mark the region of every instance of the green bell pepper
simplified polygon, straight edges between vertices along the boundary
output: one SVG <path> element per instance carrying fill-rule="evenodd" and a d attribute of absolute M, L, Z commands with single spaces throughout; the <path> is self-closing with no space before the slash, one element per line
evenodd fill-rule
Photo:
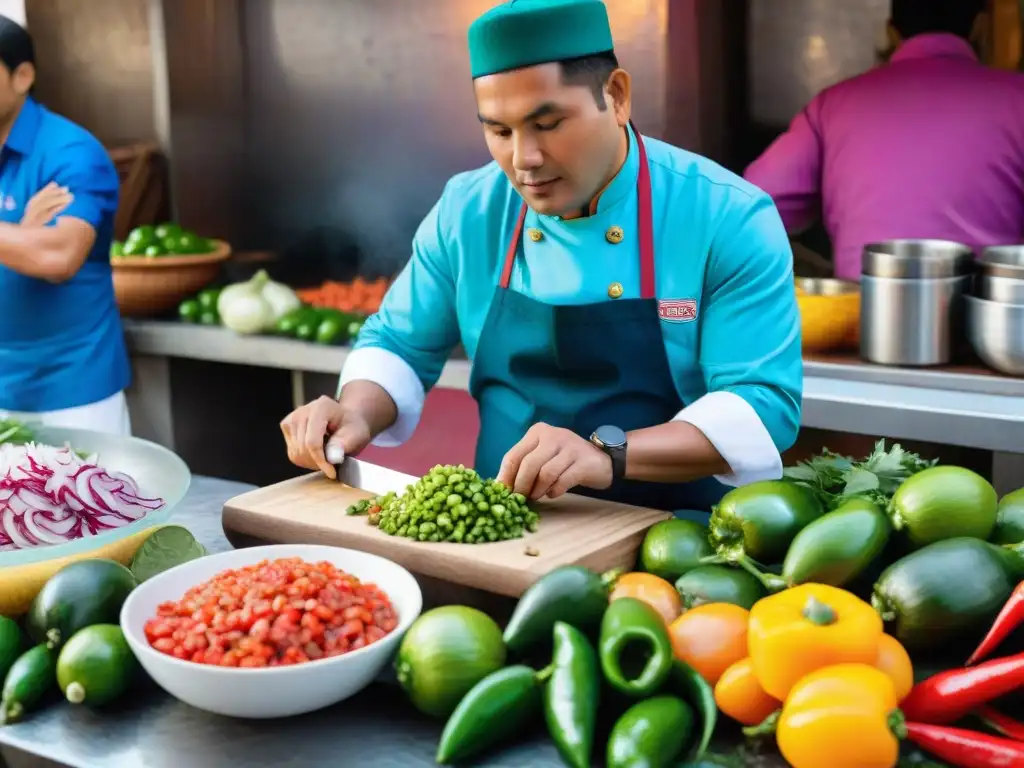
<path fill-rule="evenodd" d="M 604 614 L 600 630 L 599 653 L 601 665 L 605 678 L 615 689 L 628 696 L 639 698 L 653 695 L 666 680 L 673 663 L 673 651 L 670 639 L 662 617 L 653 607 L 635 598 L 624 597 L 612 601 Z"/>
<path fill-rule="evenodd" d="M 541 673 L 522 665 L 513 665 L 499 670 L 485 677 L 466 693 L 447 721 L 437 749 L 436 762 L 443 765 L 464 761 L 500 744 L 525 728 L 542 707 L 541 685 L 551 671 L 550 667 Z"/>
<path fill-rule="evenodd" d="M 553 569 L 532 584 L 521 596 L 506 626 L 503 637 L 510 654 L 519 658 L 550 652 L 554 623 L 560 620 L 573 626 L 590 636 L 596 636 L 603 616 L 608 607 L 609 585 L 622 571 L 614 571 L 603 576 L 581 566 L 569 565 Z"/>
<path fill-rule="evenodd" d="M 544 689 L 544 710 L 549 732 L 564 762 L 572 768 L 586 768 L 590 767 L 600 698 L 600 676 L 597 655 L 589 640 L 581 631 L 565 622 L 555 622 L 553 631 L 554 645 L 551 674 Z"/>
<path fill-rule="evenodd" d="M 704 756 L 713 737 L 717 723 L 718 708 L 714 696 L 714 691 L 708 682 L 686 662 L 675 659 L 663 687 L 662 693 L 679 696 L 695 708 L 701 723 L 701 732 L 699 741 L 691 759 L 698 760 Z"/>
<path fill-rule="evenodd" d="M 693 713 L 689 705 L 677 697 L 661 695 L 638 702 L 625 712 L 614 725 L 608 741 L 606 768 L 668 768 L 683 756 L 693 737 Z"/>

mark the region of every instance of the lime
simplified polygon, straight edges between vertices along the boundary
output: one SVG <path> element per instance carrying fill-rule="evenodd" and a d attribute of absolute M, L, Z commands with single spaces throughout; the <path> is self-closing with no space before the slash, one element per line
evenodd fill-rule
<path fill-rule="evenodd" d="M 657 523 L 648 530 L 641 549 L 640 564 L 642 570 L 656 575 L 669 581 L 674 581 L 687 572 L 701 565 L 702 558 L 711 556 L 715 553 L 708 540 L 708 529 L 693 520 L 672 519 Z"/>
<path fill-rule="evenodd" d="M 156 244 L 147 245 L 143 253 L 147 257 L 155 257 L 159 256 L 164 255 L 165 251 L 164 246 Z"/>
<path fill-rule="evenodd" d="M 313 341 L 316 337 L 317 331 L 319 326 L 316 321 L 311 322 L 308 318 L 305 318 L 295 326 L 295 334 L 296 338 L 306 341 Z"/>
<path fill-rule="evenodd" d="M 123 255 L 124 249 L 124 244 L 119 241 L 114 241 L 111 243 L 110 256 L 115 257 L 119 257 Z"/>
<path fill-rule="evenodd" d="M 210 310 L 215 310 L 221 291 L 219 288 L 208 288 L 201 291 L 197 296 L 198 303 L 203 309 Z"/>
<path fill-rule="evenodd" d="M 194 323 L 198 322 L 202 309 L 199 303 L 196 299 L 188 299 L 179 304 L 179 315 L 180 319 L 186 322 Z"/>
<path fill-rule="evenodd" d="M 999 502 L 995 526 L 991 538 L 992 542 L 998 544 L 1015 544 L 1024 542 L 1024 488 L 1005 495 Z"/>
<path fill-rule="evenodd" d="M 215 310 L 203 310 L 199 316 L 199 323 L 203 325 L 207 325 L 211 326 L 220 325 L 220 320 L 219 316 Z"/>
<path fill-rule="evenodd" d="M 108 624 L 98 624 L 84 628 L 72 636 L 64 645 L 57 660 L 56 671 L 58 685 L 68 701 L 74 704 L 101 706 L 114 701 L 128 689 L 135 675 L 137 662 L 119 626 Z"/>
<path fill-rule="evenodd" d="M 179 235 L 182 233 L 182 229 L 177 223 L 167 222 L 154 227 L 153 233 L 156 238 L 162 240 L 171 237 Z"/>
<path fill-rule="evenodd" d="M 347 335 L 350 341 L 354 341 L 359 334 L 365 322 L 365 318 L 360 318 L 349 323 L 347 330 Z"/>
<path fill-rule="evenodd" d="M 159 528 L 150 535 L 135 554 L 130 568 L 133 574 L 140 583 L 160 573 L 183 563 L 205 556 L 207 552 L 188 530 L 180 526 L 171 525 Z"/>
<path fill-rule="evenodd" d="M 912 475 L 901 484 L 893 496 L 889 509 L 894 528 L 902 530 L 913 546 L 921 547 L 943 540 L 962 537 L 968 537 L 986 540 L 992 534 L 997 518 L 998 495 L 990 483 L 978 474 L 968 469 L 954 466 L 935 466 Z"/>
<path fill-rule="evenodd" d="M 433 609 L 421 615 L 413 624 L 404 637 L 395 660 L 395 668 L 399 682 L 414 706 L 425 714 L 439 718 L 448 717 L 468 691 L 486 676 L 502 668 L 507 657 L 500 627 L 488 616 L 479 610 L 464 606 L 450 605 Z"/>
<path fill-rule="evenodd" d="M 145 243 L 146 245 L 150 244 L 156 240 L 155 228 L 150 225 L 142 225 L 132 230 L 129 234 L 126 240 L 127 243 L 134 243 L 138 242 Z"/>
<path fill-rule="evenodd" d="M 346 340 L 347 324 L 345 318 L 339 313 L 327 313 L 318 325 L 316 335 L 316 342 L 327 345 L 337 344 Z"/>

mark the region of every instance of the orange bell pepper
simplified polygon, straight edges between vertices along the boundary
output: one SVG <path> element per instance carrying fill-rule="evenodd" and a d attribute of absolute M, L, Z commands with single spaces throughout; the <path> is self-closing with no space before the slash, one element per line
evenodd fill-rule
<path fill-rule="evenodd" d="M 914 682 L 913 664 L 908 653 L 899 641 L 890 635 L 884 633 L 880 639 L 878 658 L 875 663 L 876 667 L 888 675 L 893 682 L 898 702 L 902 702 L 913 688 Z"/>
<path fill-rule="evenodd" d="M 891 678 L 874 667 L 861 664 L 841 664 L 817 670 L 802 679 L 791 690 L 776 724 L 776 741 L 783 756 L 793 768 L 893 768 L 899 761 L 899 737 L 905 734 L 902 717 L 897 709 L 896 693 Z"/>
<path fill-rule="evenodd" d="M 804 584 L 761 599 L 751 608 L 748 632 L 748 650 L 758 680 L 765 692 L 783 702 L 795 683 L 806 675 L 824 667 L 846 663 L 877 664 L 883 625 L 880 617 L 869 604 L 845 590 L 822 584 Z"/>
<path fill-rule="evenodd" d="M 745 726 L 754 726 L 760 724 L 782 707 L 782 702 L 768 695 L 761 687 L 754 674 L 752 660 L 748 657 L 734 663 L 720 676 L 714 688 L 714 696 L 719 709 L 725 714 Z"/>

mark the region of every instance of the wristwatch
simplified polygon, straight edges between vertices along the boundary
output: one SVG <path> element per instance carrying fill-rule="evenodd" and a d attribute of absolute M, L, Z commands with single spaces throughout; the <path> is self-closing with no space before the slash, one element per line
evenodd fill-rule
<path fill-rule="evenodd" d="M 617 483 L 625 477 L 626 463 L 627 439 L 625 432 L 619 428 L 608 424 L 597 428 L 590 437 L 590 442 L 609 456 L 612 462 L 613 484 Z"/>

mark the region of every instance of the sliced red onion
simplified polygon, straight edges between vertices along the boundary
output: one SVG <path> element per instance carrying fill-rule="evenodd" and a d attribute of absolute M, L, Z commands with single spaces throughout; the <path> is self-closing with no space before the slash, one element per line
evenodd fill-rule
<path fill-rule="evenodd" d="M 32 443 L 21 446 L 0 444 L 0 552 L 63 543 L 127 525 L 164 505 L 163 499 L 142 497 L 134 479 L 122 472 L 109 472 L 98 464 L 95 455 L 82 460 L 68 445 L 60 448 Z"/>

